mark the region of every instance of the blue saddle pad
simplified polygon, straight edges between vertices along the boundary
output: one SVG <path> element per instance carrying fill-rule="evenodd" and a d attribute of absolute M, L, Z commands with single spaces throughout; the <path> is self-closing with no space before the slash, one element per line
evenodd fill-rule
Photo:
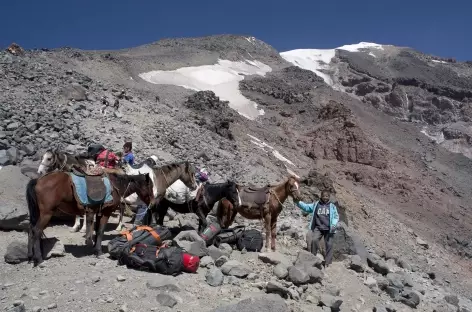
<path fill-rule="evenodd" d="M 78 176 L 72 173 L 68 173 L 71 177 L 75 187 L 75 191 L 79 200 L 81 204 L 85 206 L 92 205 L 105 204 L 110 202 L 113 200 L 111 184 L 108 177 L 102 177 L 102 182 L 103 180 L 106 190 L 106 194 L 103 200 L 97 202 L 90 199 L 87 194 L 87 185 L 85 177 Z"/>

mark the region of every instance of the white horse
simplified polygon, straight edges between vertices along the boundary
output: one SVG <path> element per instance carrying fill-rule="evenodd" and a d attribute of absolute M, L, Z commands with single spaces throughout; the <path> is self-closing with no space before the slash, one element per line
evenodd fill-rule
<path fill-rule="evenodd" d="M 131 175 L 136 175 L 148 173 L 153 183 L 153 193 L 155 198 L 157 195 L 157 189 L 155 185 L 156 176 L 151 166 L 148 165 L 149 161 L 145 161 L 137 166 L 130 166 L 127 162 L 124 166 L 124 170 L 126 174 Z M 146 204 L 140 200 L 136 193 L 134 193 L 123 199 L 123 203 L 126 205 L 131 205 L 135 206 L 142 205 Z M 78 232 L 79 228 L 81 233 L 85 233 L 86 229 L 86 221 L 83 222 L 82 228 L 80 228 L 80 222 L 81 219 L 85 217 L 77 215 L 75 219 L 75 222 L 70 232 Z M 120 220 L 118 225 L 116 229 L 117 231 L 121 230 L 123 226 L 122 220 L 122 216 L 120 213 Z M 151 165 L 156 165 L 158 160 L 157 156 L 153 155 L 149 157 L 155 163 Z M 90 162 L 95 165 L 94 161 L 88 160 Z"/>

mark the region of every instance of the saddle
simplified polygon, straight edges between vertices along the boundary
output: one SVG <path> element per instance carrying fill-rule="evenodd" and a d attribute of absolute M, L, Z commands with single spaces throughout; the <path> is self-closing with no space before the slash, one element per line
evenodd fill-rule
<path fill-rule="evenodd" d="M 141 169 L 146 163 L 147 162 L 143 162 L 138 164 L 132 165 L 130 165 L 131 168 L 136 169 Z"/>
<path fill-rule="evenodd" d="M 100 202 L 104 200 L 106 195 L 106 187 L 103 181 L 104 170 L 99 166 L 89 168 L 73 167 L 72 169 L 72 173 L 78 176 L 85 178 L 87 191 L 87 195 L 90 200 L 96 202 Z"/>
<path fill-rule="evenodd" d="M 243 189 L 243 193 L 242 196 L 246 201 L 251 202 L 252 202 L 258 205 L 262 205 L 266 203 L 269 199 L 269 196 L 270 186 L 265 186 L 261 188 L 251 187 L 247 187 Z"/>

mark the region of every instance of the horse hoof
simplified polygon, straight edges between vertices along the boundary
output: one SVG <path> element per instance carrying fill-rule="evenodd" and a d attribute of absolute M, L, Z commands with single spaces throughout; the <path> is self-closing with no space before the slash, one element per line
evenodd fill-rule
<path fill-rule="evenodd" d="M 81 233 L 85 233 L 87 231 L 85 229 L 81 229 L 80 232 Z M 77 231 L 76 230 L 76 232 L 77 232 Z"/>
<path fill-rule="evenodd" d="M 69 231 L 72 233 L 78 232 L 79 230 L 79 228 L 73 228 Z"/>

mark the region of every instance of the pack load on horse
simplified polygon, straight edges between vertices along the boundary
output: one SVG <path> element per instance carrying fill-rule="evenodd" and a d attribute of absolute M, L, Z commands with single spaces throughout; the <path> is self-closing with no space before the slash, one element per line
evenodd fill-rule
<path fill-rule="evenodd" d="M 28 260 L 34 260 L 35 266 L 43 261 L 41 236 L 55 211 L 60 210 L 73 215 L 86 214 L 87 227 L 86 236 L 86 245 L 93 245 L 92 230 L 93 217 L 96 216 L 95 233 L 95 251 L 97 255 L 102 254 L 102 241 L 106 225 L 113 211 L 118 209 L 122 198 L 136 192 L 140 198 L 149 205 L 155 204 L 152 194 L 152 182 L 148 174 L 131 176 L 112 173 L 106 173 L 102 175 L 82 175 L 57 171 L 30 181 L 27 186 L 26 195 L 30 219 L 30 226 L 28 240 Z"/>
<path fill-rule="evenodd" d="M 197 185 L 197 189 L 191 190 L 180 180 L 175 181 L 174 183 L 167 188 L 165 198 L 172 203 L 177 204 L 184 204 L 196 198 L 198 192 L 204 183 L 208 181 L 209 175 L 206 169 L 202 168 L 201 170 L 197 169 L 196 178 Z"/>
<path fill-rule="evenodd" d="M 276 229 L 277 219 L 284 206 L 283 204 L 290 195 L 296 201 L 300 200 L 299 179 L 296 175 L 291 175 L 288 179 L 277 185 L 258 188 L 238 186 L 241 204 L 236 206 L 226 199 L 221 200 L 218 205 L 217 212 L 217 217 L 222 228 L 227 228 L 232 224 L 237 213 L 248 219 L 260 219 L 264 221 L 266 233 L 266 249 L 269 250 L 269 239 L 271 239 L 270 243 L 271 249 L 275 251 L 276 247 Z"/>

